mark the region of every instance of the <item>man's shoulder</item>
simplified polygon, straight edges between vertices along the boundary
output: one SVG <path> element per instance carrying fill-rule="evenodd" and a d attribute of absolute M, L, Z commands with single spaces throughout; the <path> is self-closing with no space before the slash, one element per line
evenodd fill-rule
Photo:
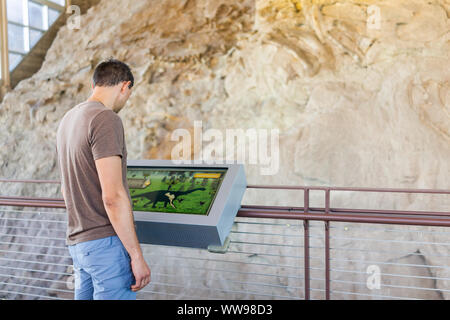
<path fill-rule="evenodd" d="M 103 108 L 105 109 L 100 109 L 95 112 L 94 113 L 91 120 L 93 125 L 98 124 L 106 123 L 115 124 L 122 124 L 122 120 L 121 119 L 115 112 L 108 108 Z"/>
<path fill-rule="evenodd" d="M 101 114 L 101 117 L 117 118 L 121 118 L 110 109 L 106 107 L 102 104 L 98 102 L 92 101 L 85 101 L 75 106 L 68 111 L 66 113 L 62 118 L 68 118 L 81 116 L 87 120 L 92 120 Z"/>
<path fill-rule="evenodd" d="M 112 109 L 106 108 L 98 112 L 90 119 L 89 128 L 89 132 L 98 131 L 111 130 L 119 132 L 123 132 L 124 130 L 122 120 Z"/>
<path fill-rule="evenodd" d="M 66 127 L 66 124 L 73 122 L 84 122 L 89 128 L 91 130 L 97 127 L 100 127 L 106 124 L 111 125 L 119 129 L 123 128 L 122 119 L 112 110 L 106 107 L 102 104 L 98 102 L 92 101 L 85 101 L 75 106 L 66 113 L 61 120 L 59 125 L 58 130 L 63 127 Z"/>
<path fill-rule="evenodd" d="M 83 114 L 93 117 L 97 116 L 97 115 L 106 111 L 111 111 L 113 110 L 107 108 L 101 103 L 94 101 L 86 101 L 79 104 L 73 108 L 73 110 L 77 110 Z"/>

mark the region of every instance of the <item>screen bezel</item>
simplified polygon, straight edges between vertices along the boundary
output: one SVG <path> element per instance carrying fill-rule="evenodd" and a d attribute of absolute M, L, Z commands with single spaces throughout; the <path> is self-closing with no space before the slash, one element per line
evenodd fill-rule
<path fill-rule="evenodd" d="M 209 169 L 227 169 L 227 170 L 220 186 L 216 193 L 213 203 L 207 216 L 201 215 L 177 213 L 153 212 L 132 211 L 135 219 L 135 220 L 151 222 L 194 225 L 217 226 L 223 212 L 231 191 L 231 189 L 238 173 L 239 168 L 232 164 L 215 164 L 195 163 L 193 162 L 189 163 L 177 164 L 169 160 L 128 160 L 127 164 L 127 168 L 139 167 L 140 168 L 168 168 L 172 167 L 176 168 L 195 169 L 201 170 L 202 168 Z"/>

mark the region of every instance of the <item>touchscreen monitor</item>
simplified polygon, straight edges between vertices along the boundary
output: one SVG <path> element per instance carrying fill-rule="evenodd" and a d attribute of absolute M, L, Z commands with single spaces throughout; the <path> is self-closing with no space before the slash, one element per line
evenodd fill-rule
<path fill-rule="evenodd" d="M 217 193 L 225 176 L 227 169 L 166 168 L 129 168 L 127 174 L 127 179 L 133 206 L 133 211 L 176 213 L 199 215 L 207 216 L 209 213 Z"/>

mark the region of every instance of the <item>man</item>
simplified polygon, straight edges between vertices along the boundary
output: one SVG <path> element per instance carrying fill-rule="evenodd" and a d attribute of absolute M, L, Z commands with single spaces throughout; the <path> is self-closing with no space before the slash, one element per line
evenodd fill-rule
<path fill-rule="evenodd" d="M 73 260 L 75 277 L 75 300 L 136 299 L 136 292 L 145 287 L 150 281 L 150 269 L 145 261 L 135 232 L 130 195 L 126 178 L 127 162 L 127 153 L 122 122 L 117 113 L 123 108 L 131 93 L 135 81 L 130 69 L 125 63 L 112 59 L 99 64 L 93 74 L 93 92 L 89 99 L 68 111 L 60 122 L 57 133 L 57 151 L 62 184 L 62 191 L 68 212 L 67 244 Z"/>

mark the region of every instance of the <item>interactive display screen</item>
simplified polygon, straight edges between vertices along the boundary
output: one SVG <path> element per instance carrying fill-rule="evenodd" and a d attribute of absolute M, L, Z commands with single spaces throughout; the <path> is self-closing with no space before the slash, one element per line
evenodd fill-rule
<path fill-rule="evenodd" d="M 227 169 L 216 168 L 212 169 L 194 168 L 147 168 L 129 167 L 127 171 L 127 180 L 131 198 L 133 203 L 133 211 L 172 213 L 202 215 L 207 216 L 226 173 Z"/>

